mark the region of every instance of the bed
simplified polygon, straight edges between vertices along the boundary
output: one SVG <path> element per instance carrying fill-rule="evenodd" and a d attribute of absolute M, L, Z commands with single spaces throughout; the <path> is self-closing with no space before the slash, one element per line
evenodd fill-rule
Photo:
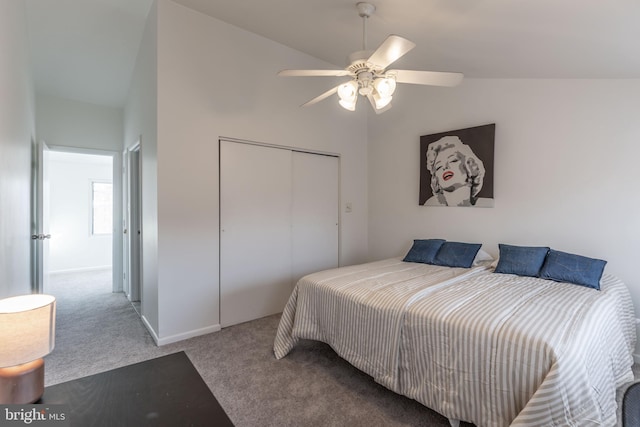
<path fill-rule="evenodd" d="M 286 356 L 301 338 L 328 343 L 340 356 L 390 390 L 414 399 L 447 417 L 454 426 L 462 420 L 481 426 L 505 426 L 616 425 L 616 389 L 634 378 L 631 370 L 635 335 L 633 307 L 628 289 L 620 280 L 606 273 L 601 277 L 599 290 L 533 277 L 495 273 L 495 267 L 483 263 L 466 268 L 407 262 L 399 257 L 375 262 L 323 271 L 306 276 L 297 283 L 283 312 L 274 343 L 274 355 L 279 359 Z"/>

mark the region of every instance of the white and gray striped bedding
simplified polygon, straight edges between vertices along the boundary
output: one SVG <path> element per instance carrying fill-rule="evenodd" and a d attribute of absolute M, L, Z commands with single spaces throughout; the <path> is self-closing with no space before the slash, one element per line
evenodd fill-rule
<path fill-rule="evenodd" d="M 493 273 L 485 267 L 458 269 L 403 262 L 397 258 L 372 263 L 324 271 L 307 276 L 298 282 L 283 313 L 274 344 L 275 357 L 282 358 L 294 347 L 298 339 L 312 339 L 326 342 L 342 357 L 390 389 L 415 399 L 450 418 L 470 421 L 479 426 L 614 425 L 616 413 L 615 388 L 633 379 L 631 352 L 635 344 L 633 306 L 626 286 L 612 276 L 604 275 L 600 291 L 564 283 Z"/>
<path fill-rule="evenodd" d="M 613 294 L 623 294 L 624 286 L 609 275 L 601 292 L 570 284 L 519 276 L 488 273 L 453 284 L 412 305 L 407 311 L 403 327 L 399 368 L 401 385 L 398 391 L 451 418 L 469 420 L 480 426 L 562 426 L 615 425 L 616 410 L 615 393 L 618 386 L 633 379 L 631 349 L 635 339 L 627 335 L 628 329 L 621 324 Z"/>
<path fill-rule="evenodd" d="M 316 340 L 328 343 L 342 357 L 358 368 L 373 376 L 382 384 L 392 389 L 396 386 L 397 350 L 404 313 L 410 303 L 462 276 L 470 276 L 486 269 L 486 267 L 464 268 L 453 268 L 414 263 L 406 263 L 397 258 L 370 263 L 328 270 L 311 274 L 302 278 L 295 287 L 284 310 L 275 340 L 274 351 L 278 359 L 284 357 L 295 345 L 299 338 Z"/>

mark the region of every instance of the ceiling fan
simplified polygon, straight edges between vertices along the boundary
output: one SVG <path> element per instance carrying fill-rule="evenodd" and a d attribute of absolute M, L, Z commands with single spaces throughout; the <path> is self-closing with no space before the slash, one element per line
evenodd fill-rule
<path fill-rule="evenodd" d="M 282 70 L 277 74 L 281 76 L 329 76 L 333 77 L 350 76 L 352 80 L 334 87 L 301 106 L 309 106 L 327 98 L 337 92 L 340 105 L 347 110 L 354 111 L 359 94 L 367 98 L 377 115 L 387 110 L 391 107 L 390 103 L 397 83 L 404 83 L 439 86 L 454 86 L 460 83 L 463 77 L 463 73 L 385 69 L 415 47 L 415 43 L 397 35 L 390 35 L 384 41 L 374 52 L 366 50 L 366 26 L 367 20 L 375 11 L 375 6 L 365 2 L 358 2 L 356 6 L 359 16 L 363 18 L 363 49 L 349 55 L 350 65 L 343 70 Z"/>

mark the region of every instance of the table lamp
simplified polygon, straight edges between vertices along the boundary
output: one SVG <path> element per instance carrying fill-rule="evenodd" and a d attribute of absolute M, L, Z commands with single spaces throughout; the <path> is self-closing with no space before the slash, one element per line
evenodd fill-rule
<path fill-rule="evenodd" d="M 42 395 L 44 391 L 44 362 L 43 357 L 53 351 L 55 340 L 55 298 L 49 295 L 33 294 L 0 299 L 0 404 L 26 404 L 36 402 Z"/>

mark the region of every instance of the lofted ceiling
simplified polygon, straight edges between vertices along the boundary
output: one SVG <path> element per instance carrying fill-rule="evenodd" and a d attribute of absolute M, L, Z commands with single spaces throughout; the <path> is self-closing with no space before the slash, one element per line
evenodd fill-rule
<path fill-rule="evenodd" d="M 25 0 L 27 11 L 27 22 L 34 81 L 37 92 L 100 105 L 119 107 L 124 105 L 146 20 L 153 0 Z"/>
<path fill-rule="evenodd" d="M 418 46 L 395 63 L 394 67 L 407 69 L 460 72 L 471 78 L 640 78 L 640 56 L 637 46 L 640 35 L 640 1 L 633 0 L 371 0 L 378 10 L 367 23 L 367 48 L 374 49 L 390 34 L 398 34 L 415 42 Z M 28 23 L 36 91 L 102 105 L 122 106 L 125 100 L 144 25 L 152 0 L 26 0 Z M 175 2 L 278 42 L 343 68 L 350 53 L 362 49 L 362 21 L 352 0 L 174 0 Z M 292 68 L 293 64 L 282 64 L 282 68 Z"/>

